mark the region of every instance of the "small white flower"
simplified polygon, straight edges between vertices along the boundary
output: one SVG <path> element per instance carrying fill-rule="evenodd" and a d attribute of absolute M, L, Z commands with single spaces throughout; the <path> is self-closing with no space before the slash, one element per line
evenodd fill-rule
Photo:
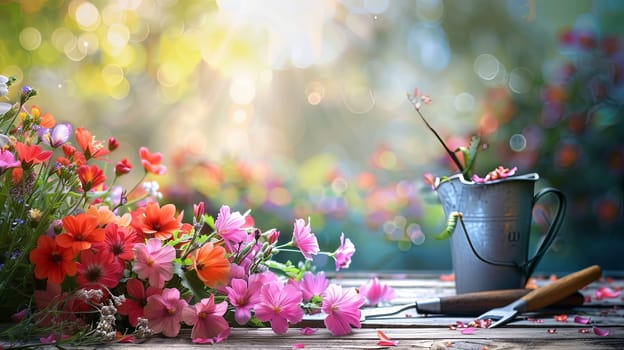
<path fill-rule="evenodd" d="M 143 183 L 143 187 L 145 191 L 149 193 L 150 196 L 155 197 L 159 199 L 161 199 L 163 195 L 160 191 L 159 193 L 159 187 L 160 189 L 158 182 L 154 181 L 148 181 Z"/>
<path fill-rule="evenodd" d="M 6 77 L 6 76 L 0 75 L 0 97 L 4 96 L 8 94 L 8 87 L 6 83 L 10 80 Z"/>
<path fill-rule="evenodd" d="M 12 105 L 8 103 L 2 102 L 0 102 L 0 116 L 1 116 L 8 112 L 12 107 Z"/>

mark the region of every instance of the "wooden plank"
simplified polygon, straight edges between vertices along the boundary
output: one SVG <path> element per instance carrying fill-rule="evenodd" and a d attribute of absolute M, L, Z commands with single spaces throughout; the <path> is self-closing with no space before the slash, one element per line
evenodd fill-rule
<path fill-rule="evenodd" d="M 399 342 L 399 348 L 409 347 L 439 349 L 508 349 L 512 348 L 535 349 L 617 349 L 621 347 L 624 336 L 624 327 L 611 327 L 609 337 L 600 337 L 593 334 L 579 333 L 577 329 L 570 328 L 558 329 L 553 334 L 542 328 L 513 328 L 479 329 L 469 335 L 462 335 L 458 330 L 422 329 L 406 329 L 380 328 L 390 338 Z M 308 336 L 301 335 L 299 329 L 291 329 L 284 335 L 275 335 L 268 329 L 237 328 L 232 330 L 232 335 L 226 342 L 219 344 L 219 348 L 228 349 L 247 349 L 262 348 L 267 349 L 292 348 L 294 344 L 303 344 L 305 349 L 331 349 L 335 348 L 364 349 L 382 348 L 377 345 L 378 338 L 376 330 L 364 329 L 355 330 L 350 336 L 334 337 L 325 330 L 319 330 L 316 334 Z M 118 350 L 147 349 L 193 349 L 206 348 L 206 345 L 193 344 L 188 337 L 188 333 L 175 338 L 154 337 L 141 344 L 112 344 L 107 347 Z M 79 347 L 73 349 L 85 349 L 94 347 Z"/>

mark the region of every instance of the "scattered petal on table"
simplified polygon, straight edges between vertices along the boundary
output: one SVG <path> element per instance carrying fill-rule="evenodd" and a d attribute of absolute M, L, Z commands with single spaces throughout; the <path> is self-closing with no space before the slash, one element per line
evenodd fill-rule
<path fill-rule="evenodd" d="M 577 323 L 584 324 L 588 324 L 591 322 L 591 318 L 587 317 L 583 317 L 583 316 L 578 315 L 574 317 L 574 322 Z"/>
<path fill-rule="evenodd" d="M 593 327 L 593 330 L 596 335 L 601 336 L 608 336 L 609 334 L 609 330 L 607 329 L 597 327 Z"/>
<path fill-rule="evenodd" d="M 377 330 L 377 334 L 380 340 L 377 343 L 377 345 L 382 346 L 394 346 L 398 345 L 398 341 L 391 340 L 383 331 L 379 330 Z"/>
<path fill-rule="evenodd" d="M 474 333 L 475 329 L 474 327 L 469 327 L 461 330 L 461 334 L 468 335 L 469 335 Z"/>
<path fill-rule="evenodd" d="M 316 333 L 318 329 L 315 328 L 305 327 L 300 330 L 300 331 L 302 335 L 312 335 Z"/>

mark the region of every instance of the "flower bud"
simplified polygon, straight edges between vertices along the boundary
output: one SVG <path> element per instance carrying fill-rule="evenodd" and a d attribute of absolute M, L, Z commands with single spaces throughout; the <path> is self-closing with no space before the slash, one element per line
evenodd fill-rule
<path fill-rule="evenodd" d="M 196 221 L 199 222 L 201 218 L 204 214 L 205 210 L 205 203 L 202 201 L 197 204 L 193 204 L 193 208 L 194 216 Z"/>
<path fill-rule="evenodd" d="M 28 216 L 30 220 L 30 222 L 32 226 L 36 226 L 41 220 L 42 216 L 42 211 L 36 208 L 31 208 L 28 212 Z"/>
<path fill-rule="evenodd" d="M 63 232 L 63 227 L 62 220 L 58 219 L 52 223 L 53 232 L 57 235 Z"/>
<path fill-rule="evenodd" d="M 123 158 L 122 160 L 118 162 L 115 166 L 115 172 L 116 176 L 120 176 L 128 173 L 132 169 L 132 165 L 128 160 L 127 158 Z"/>
<path fill-rule="evenodd" d="M 119 141 L 114 137 L 110 137 L 108 140 L 108 147 L 109 151 L 113 151 L 117 149 L 119 146 Z"/>

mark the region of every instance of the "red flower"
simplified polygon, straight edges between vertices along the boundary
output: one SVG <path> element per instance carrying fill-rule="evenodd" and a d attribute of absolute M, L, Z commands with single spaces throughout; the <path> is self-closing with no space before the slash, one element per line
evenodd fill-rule
<path fill-rule="evenodd" d="M 94 243 L 94 248 L 100 251 L 105 251 L 111 254 L 116 259 L 114 259 L 121 267 L 125 261 L 133 260 L 134 256 L 132 249 L 135 242 L 137 242 L 135 233 L 130 231 L 127 227 L 121 227 L 114 223 L 108 223 L 105 228 L 105 237 L 103 241 Z"/>
<path fill-rule="evenodd" d="M 147 237 L 154 237 L 163 240 L 171 238 L 173 231 L 178 230 L 182 227 L 182 216 L 175 217 L 176 207 L 172 204 L 167 204 L 162 207 L 156 202 L 150 202 L 144 209 L 135 216 L 133 218 L 132 226 L 142 233 Z"/>
<path fill-rule="evenodd" d="M 91 133 L 87 130 L 83 128 L 77 128 L 75 134 L 76 139 L 79 145 L 83 151 L 84 155 L 87 160 L 93 158 L 98 158 L 108 154 L 109 150 L 105 148 L 102 142 L 94 139 Z"/>
<path fill-rule="evenodd" d="M 75 216 L 67 216 L 62 219 L 62 223 L 64 231 L 56 237 L 56 243 L 63 248 L 72 248 L 75 254 L 83 250 L 91 248 L 93 243 L 102 242 L 105 238 L 105 230 L 97 227 L 98 223 L 98 218 L 92 215 L 82 213 Z"/>
<path fill-rule="evenodd" d="M 90 166 L 86 165 L 81 165 L 77 170 L 78 175 L 83 189 L 85 192 L 95 188 L 105 183 L 106 179 L 103 170 L 94 164 Z"/>
<path fill-rule="evenodd" d="M 113 288 L 118 285 L 120 278 L 121 280 L 123 270 L 120 264 L 115 264 L 112 255 L 108 252 L 103 250 L 101 251 L 85 250 L 80 253 L 80 261 L 78 264 L 78 269 L 77 282 L 81 287 L 90 288 L 99 288 L 103 285 L 109 288 Z"/>
<path fill-rule="evenodd" d="M 25 167 L 27 167 L 47 161 L 51 157 L 53 153 L 52 151 L 43 151 L 40 146 L 36 145 L 27 145 L 20 142 L 16 142 L 15 147 L 19 159 Z"/>
<path fill-rule="evenodd" d="M 58 246 L 54 239 L 46 235 L 42 235 L 38 239 L 36 248 L 31 251 L 29 256 L 30 260 L 35 266 L 35 276 L 40 279 L 47 278 L 49 283 L 60 284 L 66 276 L 72 276 L 76 274 L 77 270 L 77 264 L 73 261 L 74 255 L 72 250 Z"/>
<path fill-rule="evenodd" d="M 142 165 L 146 172 L 151 173 L 157 175 L 164 175 L 166 172 L 166 167 L 160 164 L 162 160 L 162 154 L 157 152 L 151 154 L 146 147 L 141 147 L 139 150 L 139 157 L 140 155 Z"/>
<path fill-rule="evenodd" d="M 128 173 L 132 169 L 132 165 L 128 160 L 127 158 L 124 158 L 118 162 L 115 166 L 115 172 L 116 176 L 120 176 Z"/>
<path fill-rule="evenodd" d="M 127 294 L 125 302 L 117 307 L 119 314 L 128 316 L 128 320 L 133 327 L 136 327 L 137 323 L 139 317 L 144 317 L 144 307 L 147 302 L 147 298 L 152 295 L 158 295 L 162 293 L 162 290 L 158 288 L 150 286 L 146 289 L 141 281 L 135 278 L 131 278 L 126 282 Z"/>

